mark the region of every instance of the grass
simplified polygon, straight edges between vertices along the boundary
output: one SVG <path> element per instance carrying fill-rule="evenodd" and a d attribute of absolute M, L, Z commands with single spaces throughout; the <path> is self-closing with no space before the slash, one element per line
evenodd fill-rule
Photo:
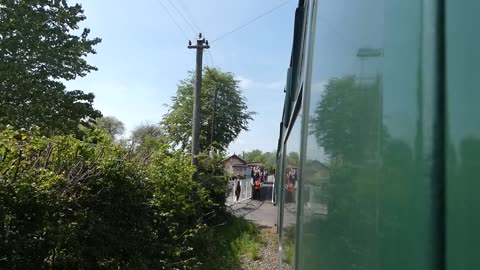
<path fill-rule="evenodd" d="M 252 260 L 257 260 L 261 259 L 260 252 L 263 244 L 259 241 L 257 236 L 252 236 L 251 234 L 244 232 L 240 237 L 235 240 L 234 244 L 238 250 L 240 256 L 241 255 L 246 255 Z"/>
<path fill-rule="evenodd" d="M 292 266 L 294 262 L 295 252 L 294 238 L 295 226 L 292 225 L 284 229 L 283 243 L 284 251 L 285 249 L 284 254 L 283 261 Z"/>
<path fill-rule="evenodd" d="M 260 232 L 256 225 L 251 222 L 244 219 L 236 217 L 230 214 L 227 214 L 218 219 L 225 225 L 218 226 L 209 231 L 209 233 L 204 236 L 205 242 L 201 249 L 202 253 L 200 256 L 202 265 L 199 269 L 210 270 L 235 270 L 240 269 L 240 260 L 242 256 L 247 256 L 253 260 L 257 260 L 261 258 L 261 249 L 263 245 L 261 238 Z"/>

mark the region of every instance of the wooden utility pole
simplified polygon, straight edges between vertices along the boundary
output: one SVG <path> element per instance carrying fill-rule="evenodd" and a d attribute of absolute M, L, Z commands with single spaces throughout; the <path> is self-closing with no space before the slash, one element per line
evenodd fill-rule
<path fill-rule="evenodd" d="M 192 45 L 191 41 L 189 41 L 188 49 L 196 49 L 196 73 L 195 77 L 194 98 L 193 108 L 192 141 L 192 159 L 191 164 L 197 166 L 198 162 L 197 156 L 199 153 L 200 124 L 201 110 L 201 99 L 202 73 L 202 67 L 203 49 L 209 49 L 208 41 L 203 38 L 200 32 L 197 41 L 197 45 Z"/>

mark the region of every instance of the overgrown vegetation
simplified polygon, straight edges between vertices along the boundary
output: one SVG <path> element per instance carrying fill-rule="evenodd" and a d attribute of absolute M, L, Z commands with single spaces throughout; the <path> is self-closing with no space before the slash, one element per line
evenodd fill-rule
<path fill-rule="evenodd" d="M 255 260 L 260 259 L 260 252 L 262 245 L 260 232 L 255 224 L 242 218 L 236 217 L 230 214 L 226 214 L 222 219 L 222 226 L 217 226 L 210 230 L 204 235 L 206 242 L 203 251 L 200 255 L 203 259 L 203 263 L 200 269 L 205 270 L 236 270 L 240 268 L 240 260 L 242 256 L 247 256 L 251 259 Z"/>
<path fill-rule="evenodd" d="M 191 178 L 195 168 L 190 165 L 190 156 L 172 150 L 163 145 L 153 152 L 135 152 L 114 144 L 110 136 L 98 130 L 84 131 L 88 136 L 82 141 L 70 136 L 42 137 L 38 130 L 26 131 L 17 131 L 9 127 L 0 132 L 0 220 L 3 225 L 0 230 L 0 269 L 169 269 L 182 268 L 193 269 L 200 265 L 202 252 L 207 242 L 215 246 L 211 239 L 206 238 L 215 222 L 222 219 L 217 217 L 219 206 L 210 195 L 221 191 L 213 190 L 201 182 L 194 182 Z M 204 182 L 213 182 L 215 178 L 210 178 Z M 216 179 L 223 181 L 220 174 Z M 209 163 L 205 157 L 204 165 Z"/>
<path fill-rule="evenodd" d="M 235 246 L 238 248 L 239 254 L 244 254 L 248 256 L 251 260 L 257 260 L 261 258 L 260 252 L 262 245 L 262 243 L 257 240 L 255 235 L 252 236 L 252 235 L 246 232 L 245 232 L 241 234 L 239 238 L 235 240 Z"/>

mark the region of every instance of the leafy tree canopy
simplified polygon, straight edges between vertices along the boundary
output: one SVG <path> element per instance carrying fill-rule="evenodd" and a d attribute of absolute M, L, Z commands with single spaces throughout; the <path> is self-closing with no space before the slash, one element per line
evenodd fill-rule
<path fill-rule="evenodd" d="M 249 152 L 246 152 L 242 155 L 245 160 L 249 162 L 261 162 L 263 163 L 265 161 L 262 150 L 256 149 Z"/>
<path fill-rule="evenodd" d="M 157 139 L 163 136 L 162 131 L 160 125 L 148 123 L 143 123 L 134 128 L 132 132 L 132 136 L 131 137 L 133 142 L 139 144 L 143 144 L 149 138 L 153 138 Z"/>
<path fill-rule="evenodd" d="M 162 145 L 166 143 L 166 141 L 160 126 L 159 124 L 143 123 L 135 127 L 130 137 L 130 146 L 137 151 L 149 153 L 158 149 Z"/>
<path fill-rule="evenodd" d="M 248 131 L 248 124 L 253 118 L 254 112 L 248 111 L 247 101 L 239 87 L 239 81 L 234 79 L 234 74 L 227 72 L 223 72 L 216 68 L 207 68 L 203 69 L 203 82 L 201 92 L 201 104 L 200 150 L 203 150 L 213 142 L 217 148 L 223 150 L 227 148 L 229 144 L 237 138 L 241 131 Z M 165 116 L 161 123 L 167 138 L 174 145 L 185 149 L 189 147 L 192 129 L 193 101 L 193 92 L 195 81 L 194 72 L 190 72 L 187 78 L 179 82 L 176 96 L 172 97 L 172 104 L 169 108 L 169 112 Z M 215 93 L 217 90 L 217 96 L 215 110 L 215 121 L 213 122 Z M 212 133 L 212 124 L 215 126 Z"/>
<path fill-rule="evenodd" d="M 93 108 L 94 95 L 80 90 L 67 91 L 63 82 L 84 76 L 96 68 L 85 61 L 84 57 L 95 52 L 93 47 L 102 40 L 98 38 L 89 39 L 89 29 L 78 32 L 80 22 L 86 19 L 81 6 L 77 4 L 70 7 L 66 0 L 51 1 L 39 0 L 1 0 L 0 10 L 0 124 L 9 124 L 18 128 L 36 125 L 42 127 L 42 133 L 70 133 L 77 130 L 79 124 L 91 125 L 96 117 L 100 117 L 101 113 Z"/>
<path fill-rule="evenodd" d="M 97 127 L 107 132 L 107 133 L 114 138 L 121 135 L 125 132 L 125 128 L 124 123 L 115 117 L 111 116 L 105 116 L 107 117 L 103 117 L 96 119 L 97 125 Z"/>
<path fill-rule="evenodd" d="M 247 152 L 243 153 L 242 157 L 249 162 L 260 162 L 264 164 L 265 168 L 269 171 L 273 171 L 275 167 L 276 161 L 276 155 L 274 151 L 270 152 L 263 152 L 258 149 L 256 149 L 249 152 Z"/>

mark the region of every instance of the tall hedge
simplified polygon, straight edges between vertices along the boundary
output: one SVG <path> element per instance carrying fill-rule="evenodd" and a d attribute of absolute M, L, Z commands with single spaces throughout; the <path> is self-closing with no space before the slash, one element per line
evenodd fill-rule
<path fill-rule="evenodd" d="M 90 131 L 83 141 L 70 136 L 44 137 L 37 131 L 18 131 L 6 127 L 0 133 L 0 224 L 0 269 L 190 269 L 199 264 L 196 248 L 200 248 L 198 242 L 202 233 L 207 230 L 206 217 L 213 211 L 215 203 L 210 197 L 210 193 L 203 184 L 192 181 L 191 176 L 195 169 L 191 166 L 189 157 L 179 152 L 175 152 L 162 145 L 154 152 L 140 153 L 115 145 L 108 136 L 98 131 Z"/>

